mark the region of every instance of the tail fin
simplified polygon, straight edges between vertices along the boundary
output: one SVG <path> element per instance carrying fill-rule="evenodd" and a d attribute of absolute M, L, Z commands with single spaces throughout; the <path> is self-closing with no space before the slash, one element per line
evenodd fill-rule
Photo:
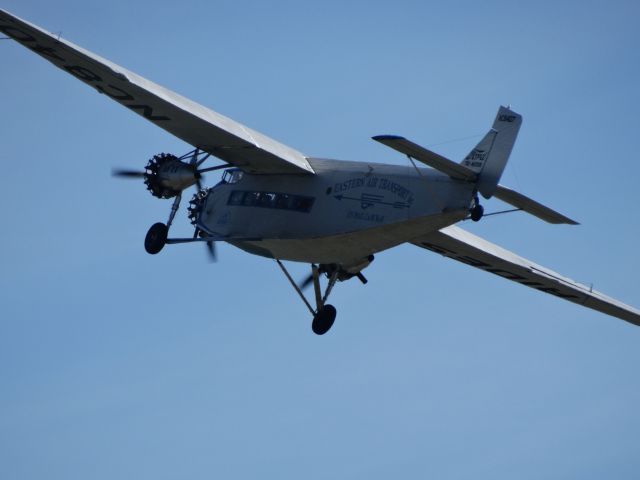
<path fill-rule="evenodd" d="M 492 128 L 470 153 L 465 158 L 461 164 L 478 174 L 478 191 L 487 199 L 491 198 L 497 189 L 499 181 L 505 167 L 514 144 L 522 122 L 522 116 L 506 107 L 501 106 L 498 111 Z"/>

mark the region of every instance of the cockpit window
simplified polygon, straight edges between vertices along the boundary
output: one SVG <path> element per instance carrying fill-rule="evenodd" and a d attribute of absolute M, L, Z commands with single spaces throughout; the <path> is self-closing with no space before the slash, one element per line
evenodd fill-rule
<path fill-rule="evenodd" d="M 263 192 L 251 191 L 233 190 L 230 194 L 227 204 L 233 206 L 246 206 L 279 209 L 296 211 L 306 213 L 310 212 L 316 198 L 305 196 L 274 192 Z"/>
<path fill-rule="evenodd" d="M 231 184 L 235 184 L 241 181 L 243 177 L 243 171 L 239 169 L 229 169 L 224 171 L 222 178 L 223 183 Z"/>

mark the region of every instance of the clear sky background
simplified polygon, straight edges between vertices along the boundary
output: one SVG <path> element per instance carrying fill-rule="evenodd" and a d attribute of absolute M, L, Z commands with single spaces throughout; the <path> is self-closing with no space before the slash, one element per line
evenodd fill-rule
<path fill-rule="evenodd" d="M 310 316 L 273 262 L 220 244 L 217 264 L 208 264 L 203 247 L 174 245 L 153 257 L 141 245 L 148 226 L 168 216 L 171 202 L 152 198 L 141 183 L 111 179 L 111 167 L 141 168 L 156 152 L 184 153 L 191 148 L 12 41 L 0 41 L 0 110 L 2 234 L 0 238 L 0 479 L 18 479 L 333 478 L 637 479 L 640 468 L 640 328 L 407 245 L 381 254 L 366 272 L 370 284 L 340 283 L 331 298 L 339 313 L 333 330 L 322 338 L 310 332 Z M 639 2 L 416 2 L 71 1 L 4 0 L 2 7 L 67 39 L 312 156 L 405 164 L 403 157 L 369 139 L 376 134 L 401 134 L 454 159 L 461 159 L 491 125 L 498 105 L 509 103 L 525 120 L 502 182 L 582 222 L 581 226 L 553 226 L 518 212 L 462 226 L 513 251 L 640 308 L 638 236 L 638 154 L 640 95 Z M 174 232 L 191 234 L 185 210 L 180 211 Z M 489 212 L 505 208 L 496 200 L 484 204 Z M 308 273 L 304 265 L 291 266 L 298 278 Z"/>

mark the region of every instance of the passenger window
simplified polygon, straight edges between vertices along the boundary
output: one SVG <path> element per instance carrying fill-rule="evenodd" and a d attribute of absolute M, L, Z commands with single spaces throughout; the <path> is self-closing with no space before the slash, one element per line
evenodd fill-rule
<path fill-rule="evenodd" d="M 293 209 L 303 212 L 309 212 L 313 204 L 314 199 L 309 197 L 296 197 L 294 201 L 294 204 Z"/>
<path fill-rule="evenodd" d="M 229 169 L 224 172 L 222 179 L 223 183 L 231 184 L 235 184 L 241 181 L 243 177 L 243 171 L 238 169 Z"/>
<path fill-rule="evenodd" d="M 272 192 L 256 192 L 237 190 L 233 190 L 230 195 L 226 204 L 236 206 L 247 206 L 267 208 L 296 211 L 306 213 L 310 212 L 316 198 L 303 196 Z"/>

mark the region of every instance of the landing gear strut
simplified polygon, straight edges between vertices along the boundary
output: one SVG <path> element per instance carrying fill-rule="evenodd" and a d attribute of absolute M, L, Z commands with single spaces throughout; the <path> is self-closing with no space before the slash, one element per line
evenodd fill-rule
<path fill-rule="evenodd" d="M 148 231 L 144 241 L 145 250 L 150 254 L 156 254 L 160 252 L 167 242 L 167 240 L 169 229 L 174 219 L 180 204 L 181 198 L 181 191 L 175 197 L 167 224 L 159 222 L 152 225 Z"/>
<path fill-rule="evenodd" d="M 318 335 L 323 335 L 329 331 L 335 320 L 337 312 L 334 306 L 326 303 L 327 300 L 339 276 L 340 272 L 336 269 L 327 274 L 329 280 L 325 290 L 324 295 L 322 295 L 319 279 L 320 271 L 317 265 L 312 264 L 312 274 L 311 278 L 313 283 L 316 304 L 316 308 L 314 309 L 304 295 L 300 287 L 296 283 L 280 260 L 276 258 L 276 261 L 289 281 L 305 304 L 313 316 L 312 327 L 312 331 Z"/>

